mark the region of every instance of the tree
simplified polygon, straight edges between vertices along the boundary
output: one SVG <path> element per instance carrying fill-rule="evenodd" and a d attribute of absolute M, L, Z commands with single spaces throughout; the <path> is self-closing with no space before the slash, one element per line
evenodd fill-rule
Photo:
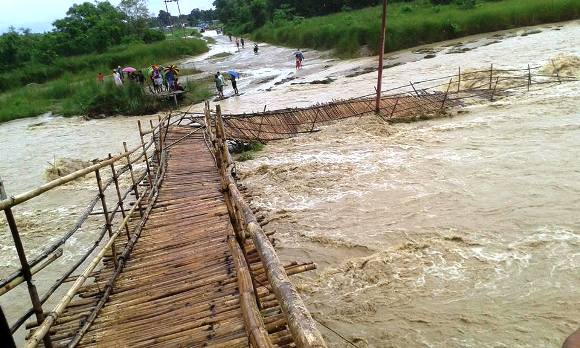
<path fill-rule="evenodd" d="M 147 0 L 122 0 L 118 7 L 120 11 L 124 13 L 129 19 L 133 20 L 148 19 L 149 15 L 147 4 Z"/>
<path fill-rule="evenodd" d="M 160 25 L 164 26 L 168 26 L 171 25 L 171 17 L 170 13 L 166 12 L 167 11 L 160 10 L 158 16 L 158 18 Z"/>

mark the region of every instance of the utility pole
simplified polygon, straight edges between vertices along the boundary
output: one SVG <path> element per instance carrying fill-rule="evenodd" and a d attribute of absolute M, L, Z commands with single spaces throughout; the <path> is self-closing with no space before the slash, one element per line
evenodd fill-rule
<path fill-rule="evenodd" d="M 382 19 L 381 31 L 380 38 L 380 46 L 379 60 L 378 71 L 378 78 L 376 90 L 377 95 L 376 96 L 376 101 L 375 112 L 378 113 L 380 112 L 380 104 L 381 96 L 382 82 L 384 58 L 385 44 L 387 12 L 388 0 L 383 0 Z"/>
<path fill-rule="evenodd" d="M 169 17 L 169 24 L 172 35 L 173 36 L 174 36 L 173 25 L 171 19 L 171 15 L 168 8 L 168 3 L 173 1 L 171 0 L 164 0 L 164 1 L 166 8 L 166 12 L 168 13 Z"/>

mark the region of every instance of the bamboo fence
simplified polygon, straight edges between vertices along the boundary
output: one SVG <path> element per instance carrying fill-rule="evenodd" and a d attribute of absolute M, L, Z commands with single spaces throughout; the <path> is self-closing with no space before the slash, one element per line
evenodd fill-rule
<path fill-rule="evenodd" d="M 413 82 L 382 91 L 379 116 L 387 122 L 407 122 L 444 116 L 448 109 L 462 106 L 474 101 L 487 100 L 492 101 L 499 97 L 534 88 L 538 89 L 578 80 L 577 78 L 542 74 L 539 67 L 527 67 L 523 69 L 496 69 L 492 64 L 488 70 L 464 71 L 459 70 L 457 74 Z M 327 103 L 317 104 L 304 108 L 285 109 L 243 114 L 233 114 L 223 115 L 226 137 L 231 140 L 244 142 L 257 141 L 265 142 L 293 137 L 299 134 L 316 131 L 318 126 L 337 120 L 373 113 L 375 109 L 375 94 L 371 94 L 343 100 L 334 100 Z M 182 117 L 188 118 L 193 122 L 208 124 L 215 116 L 206 119 L 205 114 L 184 113 Z"/>

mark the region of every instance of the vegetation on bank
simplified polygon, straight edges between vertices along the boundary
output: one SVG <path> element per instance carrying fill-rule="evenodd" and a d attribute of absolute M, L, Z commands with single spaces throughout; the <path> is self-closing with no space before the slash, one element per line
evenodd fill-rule
<path fill-rule="evenodd" d="M 173 97 L 164 99 L 150 93 L 135 82 L 126 82 L 123 87 L 118 87 L 110 80 L 100 84 L 95 81 L 74 81 L 67 76 L 60 79 L 41 85 L 28 86 L 24 88 L 9 92 L 0 95 L 0 123 L 19 118 L 36 116 L 50 111 L 59 115 L 68 116 L 85 115 L 91 117 L 118 115 L 139 115 L 150 114 L 173 107 L 174 103 Z M 211 96 L 209 89 L 209 81 L 188 81 L 185 85 L 184 99 L 179 102 L 182 104 L 189 104 L 201 102 Z"/>
<path fill-rule="evenodd" d="M 263 150 L 265 146 L 263 143 L 256 141 L 251 141 L 253 142 L 240 144 L 238 148 L 236 148 L 234 152 L 235 154 L 235 161 L 242 162 L 255 159 L 255 154 Z"/>
<path fill-rule="evenodd" d="M 405 2 L 390 3 L 388 17 L 388 31 L 386 45 L 387 52 L 469 35 L 518 27 L 575 19 L 580 17 L 580 0 L 497 0 L 493 1 L 473 0 L 438 1 L 417 0 Z M 339 56 L 357 56 L 364 45 L 371 52 L 377 55 L 380 30 L 381 5 L 358 10 L 348 10 L 320 17 L 304 18 L 295 16 L 290 18 L 282 16 L 275 17 L 251 33 L 253 39 L 297 48 L 306 47 L 317 49 L 334 49 Z M 227 28 L 235 30 L 244 27 L 237 24 Z"/>
<path fill-rule="evenodd" d="M 128 115 L 138 115 L 152 113 L 169 107 L 173 101 L 165 101 L 152 95 L 138 84 L 127 81 L 121 89 L 108 82 L 97 84 L 97 74 L 111 75 L 112 68 L 130 66 L 140 69 L 156 64 L 170 62 L 185 56 L 197 55 L 208 50 L 207 43 L 192 31 L 187 33 L 197 38 L 181 39 L 174 36 L 168 37 L 161 31 L 149 28 L 149 18 L 146 0 L 122 0 L 117 8 L 106 1 L 87 2 L 73 5 L 67 12 L 65 17 L 54 22 L 54 29 L 47 33 L 35 34 L 25 29 L 12 29 L 0 36 L 0 93 L 0 122 L 18 118 L 35 116 L 49 111 L 66 116 L 77 115 L 87 115 L 91 116 L 121 114 Z M 185 101 L 200 101 L 209 95 L 207 82 L 187 83 Z"/>

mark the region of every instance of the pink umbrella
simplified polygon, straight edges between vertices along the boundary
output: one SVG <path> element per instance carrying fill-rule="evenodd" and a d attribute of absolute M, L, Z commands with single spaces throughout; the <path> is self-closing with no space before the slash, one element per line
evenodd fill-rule
<path fill-rule="evenodd" d="M 132 73 L 137 71 L 138 70 L 132 67 L 126 67 L 122 69 L 122 71 L 128 73 Z"/>

